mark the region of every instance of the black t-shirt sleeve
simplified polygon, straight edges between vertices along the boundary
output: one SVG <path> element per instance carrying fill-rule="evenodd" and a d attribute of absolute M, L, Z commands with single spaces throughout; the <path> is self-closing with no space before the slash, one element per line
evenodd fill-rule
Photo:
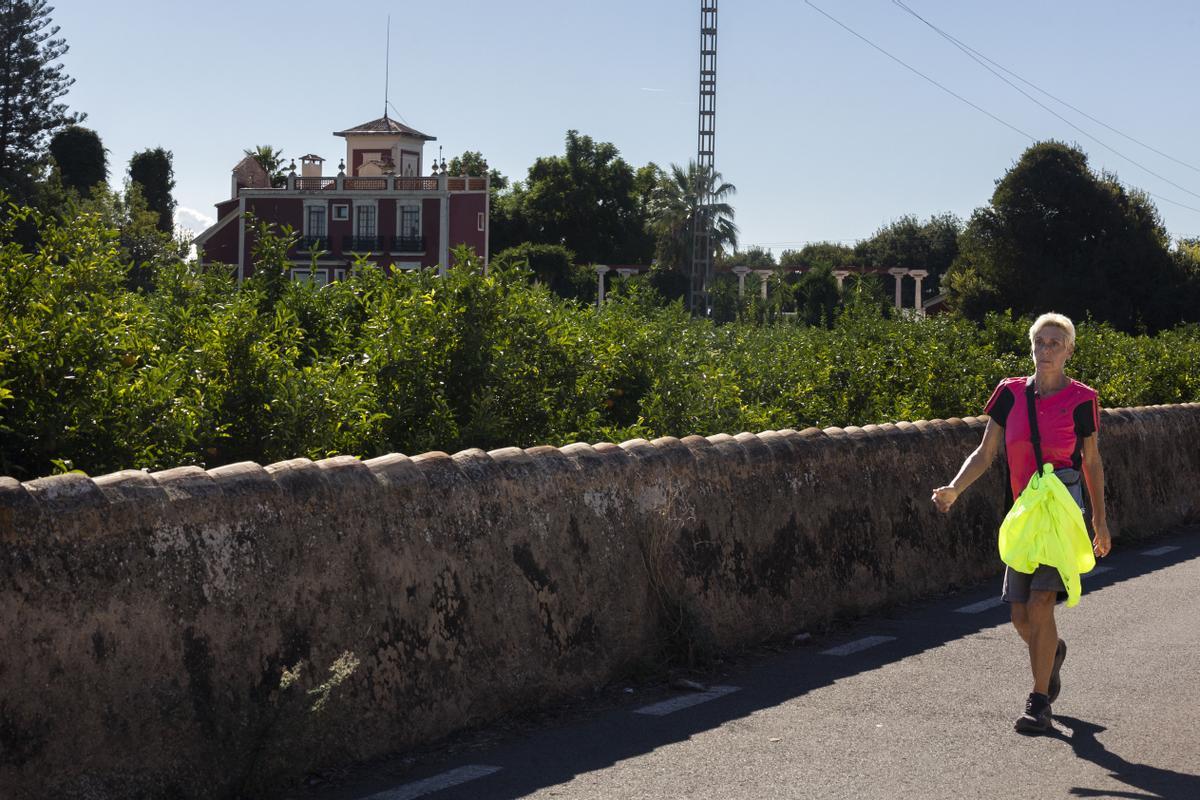
<path fill-rule="evenodd" d="M 1073 412 L 1074 427 L 1077 438 L 1081 440 L 1095 433 L 1097 429 L 1098 413 L 1098 402 L 1095 398 L 1077 404 Z"/>
<path fill-rule="evenodd" d="M 984 413 L 1001 427 L 1005 427 L 1008 415 L 1014 404 L 1013 392 L 1007 390 L 1005 386 L 1002 384 L 997 386 L 985 407 Z"/>

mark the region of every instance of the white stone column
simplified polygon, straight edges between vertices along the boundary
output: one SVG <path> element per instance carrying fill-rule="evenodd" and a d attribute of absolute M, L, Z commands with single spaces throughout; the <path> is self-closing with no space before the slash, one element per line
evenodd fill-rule
<path fill-rule="evenodd" d="M 835 269 L 832 273 L 836 279 L 839 295 L 844 290 L 844 279 L 851 274 L 849 270 L 841 269 Z"/>
<path fill-rule="evenodd" d="M 768 280 L 773 273 L 773 270 L 755 270 L 755 272 L 760 278 L 760 291 L 762 300 L 766 301 L 768 298 Z"/>
<path fill-rule="evenodd" d="M 594 268 L 598 277 L 598 295 L 597 306 L 598 308 L 604 304 L 605 300 L 605 289 L 604 280 L 605 276 L 611 269 L 605 265 L 595 265 Z"/>
<path fill-rule="evenodd" d="M 901 294 L 903 277 L 909 273 L 909 270 L 904 268 L 890 268 L 887 273 L 895 277 L 895 307 L 897 311 L 902 310 L 902 303 Z"/>
<path fill-rule="evenodd" d="M 746 275 L 751 272 L 751 268 L 744 266 L 736 266 L 732 271 L 738 276 L 738 296 L 740 300 L 744 296 Z"/>
<path fill-rule="evenodd" d="M 929 275 L 928 270 L 910 270 L 908 275 L 915 280 L 915 300 L 914 311 L 918 317 L 925 317 L 922 297 L 922 280 Z"/>
<path fill-rule="evenodd" d="M 623 279 L 628 278 L 638 273 L 638 270 L 635 268 L 617 268 L 618 275 Z"/>

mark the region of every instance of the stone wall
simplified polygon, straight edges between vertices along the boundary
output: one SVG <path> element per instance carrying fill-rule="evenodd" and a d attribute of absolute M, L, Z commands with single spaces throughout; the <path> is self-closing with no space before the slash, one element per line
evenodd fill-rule
<path fill-rule="evenodd" d="M 0 477 L 0 797 L 260 797 L 307 769 L 397 752 L 512 711 L 566 697 L 689 652 L 754 643 L 999 574 L 994 535 L 1003 511 L 1003 469 L 995 468 L 945 517 L 934 512 L 928 498 L 979 442 L 986 419 L 974 419 L 589 445 L 387 456 L 362 463 L 350 457 L 145 473 L 130 470 L 94 479 L 71 474 L 24 483 Z M 1200 516 L 1200 404 L 1105 411 L 1101 438 L 1116 545 Z"/>

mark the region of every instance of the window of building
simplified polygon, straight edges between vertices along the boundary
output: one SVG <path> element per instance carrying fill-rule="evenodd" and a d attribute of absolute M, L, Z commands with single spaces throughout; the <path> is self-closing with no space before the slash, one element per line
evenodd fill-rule
<path fill-rule="evenodd" d="M 318 286 L 325 286 L 328 282 L 328 272 L 324 269 L 313 270 L 309 268 L 296 268 L 291 270 L 291 275 L 292 279 L 298 282 L 307 282 L 312 283 Z"/>
<path fill-rule="evenodd" d="M 362 238 L 374 237 L 377 235 L 376 214 L 376 207 L 373 205 L 359 205 L 356 209 L 356 236 Z"/>
<path fill-rule="evenodd" d="M 401 152 L 401 161 L 400 174 L 404 176 L 416 176 L 420 174 L 420 165 L 419 154 L 407 151 Z"/>
<path fill-rule="evenodd" d="M 332 216 L 333 220 L 338 221 L 348 221 L 349 217 L 349 206 L 346 204 L 335 204 L 331 207 L 333 211 Z"/>
<path fill-rule="evenodd" d="M 399 227 L 400 235 L 405 238 L 415 238 L 421 236 L 421 205 L 402 205 L 400 208 L 400 223 Z"/>
<path fill-rule="evenodd" d="M 327 235 L 326 218 L 326 208 L 322 205 L 310 205 L 306 207 L 304 236 L 314 238 L 322 238 Z"/>
<path fill-rule="evenodd" d="M 485 230 L 485 215 L 482 211 L 477 214 L 477 229 L 481 232 Z"/>

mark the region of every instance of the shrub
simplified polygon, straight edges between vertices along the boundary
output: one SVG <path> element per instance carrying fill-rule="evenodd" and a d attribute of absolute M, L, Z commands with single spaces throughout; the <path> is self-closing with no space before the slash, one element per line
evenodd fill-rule
<path fill-rule="evenodd" d="M 441 278 L 432 271 L 389 274 L 360 263 L 348 280 L 321 287 L 281 279 L 281 264 L 261 263 L 260 278 L 237 286 L 226 271 L 180 262 L 160 265 L 150 291 L 129 291 L 117 237 L 96 214 L 80 214 L 60 222 L 8 205 L 0 218 L 0 472 L 26 479 L 73 466 L 91 472 L 311 457 L 496 447 L 855 424 L 978 414 L 999 378 L 1029 372 L 1028 319 L 992 313 L 978 325 L 960 318 L 893 319 L 872 291 L 849 290 L 849 304 L 833 310 L 821 289 L 802 319 L 760 323 L 751 309 L 721 324 L 690 317 L 679 300 L 665 304 L 650 278 L 619 280 L 602 310 L 559 297 L 543 284 L 531 284 L 524 266 L 499 260 L 486 277 L 474 256 L 456 252 L 456 266 Z M 1105 324 L 1082 320 L 1070 373 L 1095 387 L 1107 407 L 1200 400 L 1200 325 L 1182 326 L 1151 337 L 1126 335 Z M 22 223 L 39 228 L 39 247 L 28 252 L 11 237 Z M 280 234 L 262 231 L 260 258 L 281 260 Z"/>

